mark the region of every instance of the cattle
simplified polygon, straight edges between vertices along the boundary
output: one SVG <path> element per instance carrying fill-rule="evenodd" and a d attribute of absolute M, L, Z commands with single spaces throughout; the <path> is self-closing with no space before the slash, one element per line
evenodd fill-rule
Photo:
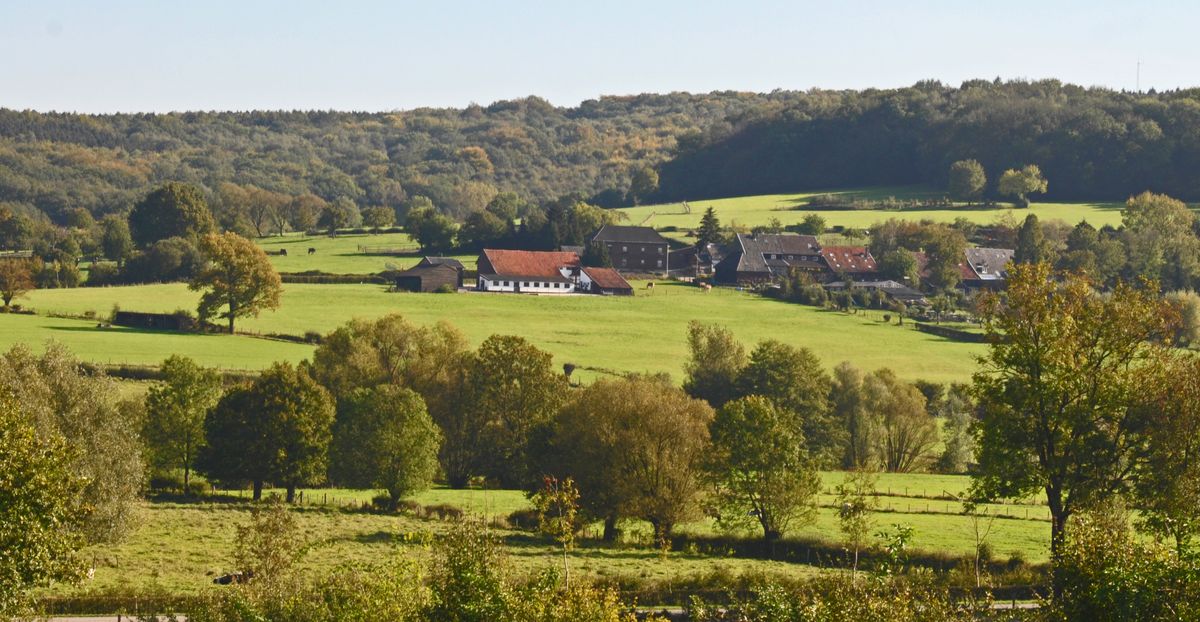
<path fill-rule="evenodd" d="M 280 249 L 279 251 L 279 255 L 282 256 L 287 256 L 287 254 L 288 254 L 286 249 Z"/>
<path fill-rule="evenodd" d="M 309 247 L 307 251 L 307 255 L 312 255 L 316 253 L 316 249 L 313 247 Z"/>
<path fill-rule="evenodd" d="M 648 282 L 645 287 L 648 290 L 653 290 L 655 286 L 655 282 Z"/>
<path fill-rule="evenodd" d="M 245 572 L 237 571 L 220 576 L 213 579 L 213 583 L 220 585 L 240 584 L 248 582 L 253 576 L 253 572 L 249 571 Z"/>

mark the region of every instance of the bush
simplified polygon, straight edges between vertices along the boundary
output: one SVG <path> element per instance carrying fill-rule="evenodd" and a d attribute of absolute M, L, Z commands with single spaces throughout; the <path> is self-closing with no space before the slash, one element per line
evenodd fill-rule
<path fill-rule="evenodd" d="M 187 493 L 192 496 L 205 496 L 211 493 L 212 487 L 207 481 L 189 481 Z"/>
<path fill-rule="evenodd" d="M 512 528 L 529 531 L 536 531 L 539 527 L 539 523 L 538 512 L 533 509 L 521 509 L 510 513 L 506 519 L 507 524 Z"/>
<path fill-rule="evenodd" d="M 149 478 L 148 485 L 151 491 L 158 492 L 180 492 L 183 488 L 183 478 L 176 474 L 156 474 Z"/>
<path fill-rule="evenodd" d="M 424 506 L 423 512 L 426 517 L 442 520 L 461 520 L 465 515 L 462 509 L 451 504 L 436 504 Z"/>
<path fill-rule="evenodd" d="M 443 294 L 452 293 L 456 293 L 457 289 L 453 286 L 448 284 L 444 284 L 435 289 L 433 293 Z"/>

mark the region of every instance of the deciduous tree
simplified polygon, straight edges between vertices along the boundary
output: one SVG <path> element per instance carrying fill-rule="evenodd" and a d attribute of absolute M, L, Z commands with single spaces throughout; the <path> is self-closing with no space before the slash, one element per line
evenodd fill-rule
<path fill-rule="evenodd" d="M 57 433 L 39 433 L 32 417 L 21 410 L 13 396 L 0 396 L 0 616 L 9 619 L 23 613 L 29 590 L 48 586 L 55 581 L 69 582 L 81 576 L 82 565 L 74 553 L 85 543 L 80 527 L 86 511 L 81 492 L 86 483 L 73 467 L 73 457 L 65 439 Z"/>
<path fill-rule="evenodd" d="M 194 290 L 205 290 L 200 299 L 198 314 L 202 319 L 218 316 L 227 319 L 229 332 L 233 334 L 235 318 L 256 317 L 264 310 L 279 308 L 282 289 L 281 279 L 263 250 L 252 242 L 234 233 L 206 235 L 202 240 L 201 248 L 209 263 L 194 277 L 188 288 Z M 218 314 L 220 308 L 226 309 Z"/>
<path fill-rule="evenodd" d="M 689 358 L 685 365 L 685 377 L 683 388 L 689 395 L 706 401 L 715 408 L 735 398 L 737 377 L 748 361 L 744 348 L 734 337 L 729 329 L 713 324 L 706 324 L 693 320 L 688 325 Z"/>
<path fill-rule="evenodd" d="M 970 203 L 979 200 L 987 183 L 987 178 L 983 167 L 977 160 L 969 159 L 954 162 L 951 166 L 949 172 L 948 190 L 952 198 Z"/>
<path fill-rule="evenodd" d="M 830 379 L 819 359 L 808 348 L 799 348 L 774 340 L 766 340 L 759 343 L 751 354 L 748 364 L 739 372 L 735 385 L 738 397 L 758 395 L 766 398 L 792 418 L 794 424 L 802 433 L 811 456 L 822 466 L 840 458 L 845 436 L 829 407 Z"/>
<path fill-rule="evenodd" d="M 708 470 L 716 491 L 715 502 L 719 510 L 718 521 L 725 528 L 739 528 L 755 523 L 762 529 L 765 540 L 772 541 L 782 537 L 790 527 L 806 524 L 815 518 L 815 499 L 821 485 L 815 462 L 809 455 L 802 433 L 794 424 L 793 417 L 777 408 L 767 398 L 751 396 L 727 403 L 717 412 L 711 427 L 712 447 Z"/>
<path fill-rule="evenodd" d="M 160 367 L 163 379 L 149 389 L 145 399 L 146 415 L 143 431 L 151 464 L 160 470 L 182 470 L 185 492 L 190 492 L 190 476 L 198 454 L 204 443 L 204 421 L 208 410 L 215 406 L 221 395 L 222 386 L 219 374 L 214 370 L 202 367 L 191 359 L 180 355 L 173 355 L 164 361 Z"/>
<path fill-rule="evenodd" d="M 1154 534 L 1172 538 L 1179 553 L 1183 554 L 1200 528 L 1200 358 L 1195 355 L 1180 355 L 1162 361 L 1139 375 L 1139 415 L 1145 417 L 1145 442 L 1141 449 L 1135 487 L 1143 525 Z"/>
<path fill-rule="evenodd" d="M 899 380 L 890 369 L 884 368 L 875 371 L 865 377 L 863 383 L 864 408 L 874 420 L 876 429 L 873 439 L 875 444 L 874 453 L 881 467 L 888 472 L 911 472 L 926 465 L 938 440 L 938 433 L 936 422 L 926 409 L 926 400 L 919 390 L 911 384 Z"/>
<path fill-rule="evenodd" d="M 22 297 L 37 287 L 33 277 L 32 262 L 28 260 L 12 259 L 0 259 L 0 296 L 6 310 L 10 307 L 12 300 Z"/>
<path fill-rule="evenodd" d="M 201 191 L 193 185 L 171 182 L 155 189 L 135 205 L 129 215 L 129 227 L 134 241 L 143 248 L 159 240 L 175 237 L 194 239 L 215 230 L 215 222 Z"/>
<path fill-rule="evenodd" d="M 1015 169 L 1006 170 L 999 179 L 997 189 L 1000 195 L 1014 197 L 1020 207 L 1029 207 L 1029 201 L 1026 195 L 1047 192 L 1048 184 L 1037 165 L 1031 164 L 1025 166 L 1019 170 Z"/>
<path fill-rule="evenodd" d="M 1194 230 L 1196 219 L 1192 211 L 1182 202 L 1168 196 L 1145 192 L 1128 200 L 1122 214 L 1122 220 L 1127 232 L 1127 242 L 1129 249 L 1129 268 L 1136 275 L 1157 281 L 1167 289 L 1185 289 L 1193 287 L 1200 272 L 1200 240 Z"/>
<path fill-rule="evenodd" d="M 333 429 L 333 440 L 330 472 L 334 481 L 354 488 L 375 488 L 384 490 L 388 496 L 390 509 L 394 510 L 403 497 L 428 488 L 437 472 L 441 433 L 430 417 L 420 396 L 413 390 L 390 384 L 383 384 L 370 388 L 361 388 L 338 400 L 336 420 Z"/>
<path fill-rule="evenodd" d="M 1107 296 L 1099 296 L 1084 277 L 1055 274 L 1047 264 L 1022 264 L 1011 271 L 1005 298 L 991 297 L 980 307 L 991 345 L 974 377 L 974 393 L 980 404 L 978 471 L 973 480 L 974 494 L 980 498 L 1021 497 L 1040 490 L 1045 493 L 1051 516 L 1051 552 L 1058 556 L 1071 515 L 1123 489 L 1129 481 L 1140 423 L 1130 413 L 1139 390 L 1134 371 L 1157 354 L 1170 325 L 1164 305 L 1151 290 L 1120 284 Z"/>

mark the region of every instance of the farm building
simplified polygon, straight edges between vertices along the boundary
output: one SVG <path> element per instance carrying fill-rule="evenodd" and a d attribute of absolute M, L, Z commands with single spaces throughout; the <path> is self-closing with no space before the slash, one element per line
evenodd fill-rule
<path fill-rule="evenodd" d="M 824 272 L 825 266 L 818 241 L 814 236 L 793 234 L 761 234 L 752 236 L 738 233 L 727 254 L 714 269 L 718 282 L 744 284 L 766 282 L 786 275 L 792 268 L 818 273 Z"/>
<path fill-rule="evenodd" d="M 632 226 L 604 225 L 593 238 L 591 242 L 603 244 L 606 248 L 614 269 L 625 272 L 666 272 L 668 264 L 669 242 L 650 227 Z"/>
<path fill-rule="evenodd" d="M 477 290 L 491 292 L 535 293 L 555 294 L 572 293 L 577 290 L 581 263 L 578 253 L 558 251 L 531 251 L 484 249 L 478 260 Z"/>
<path fill-rule="evenodd" d="M 580 289 L 593 293 L 611 295 L 633 295 L 633 288 L 614 268 L 582 267 L 580 277 Z"/>
<path fill-rule="evenodd" d="M 397 290 L 415 292 L 433 292 L 443 287 L 448 287 L 457 290 L 463 286 L 463 270 L 448 263 L 439 263 L 437 264 L 419 264 L 413 267 L 395 274 L 395 286 Z"/>
<path fill-rule="evenodd" d="M 1007 275 L 1006 267 L 1012 260 L 1014 253 L 1012 249 L 988 248 L 967 248 L 965 252 L 965 261 L 959 265 L 962 279 L 962 287 L 969 289 L 1003 289 Z"/>
<path fill-rule="evenodd" d="M 714 268 L 724 257 L 725 249 L 721 244 L 709 243 L 702 246 L 692 246 L 670 252 L 668 256 L 668 270 L 670 274 L 687 277 L 698 277 L 712 274 Z"/>
<path fill-rule="evenodd" d="M 867 279 L 874 278 L 879 272 L 874 258 L 865 246 L 829 246 L 820 249 L 820 255 L 827 268 L 826 277 L 837 278 L 843 276 L 848 276 L 854 279 Z"/>

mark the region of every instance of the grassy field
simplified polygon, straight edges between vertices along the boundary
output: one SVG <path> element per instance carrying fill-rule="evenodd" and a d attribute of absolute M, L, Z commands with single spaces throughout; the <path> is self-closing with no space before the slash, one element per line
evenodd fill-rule
<path fill-rule="evenodd" d="M 54 590 L 59 594 L 116 588 L 161 588 L 190 594 L 210 588 L 212 576 L 231 570 L 235 525 L 246 522 L 247 504 L 234 501 L 185 503 L 154 502 L 145 504 L 141 526 L 123 543 L 93 547 L 84 554 L 96 564 L 96 578 L 76 588 Z M 348 562 L 378 561 L 387 555 L 428 556 L 430 539 L 447 528 L 444 522 L 400 516 L 383 516 L 339 508 L 370 499 L 371 491 L 309 490 L 295 511 L 306 540 L 314 544 L 304 564 L 313 569 L 329 569 Z M 645 580 L 661 580 L 725 569 L 735 573 L 767 570 L 795 575 L 806 575 L 821 571 L 813 566 L 718 556 L 696 551 L 674 551 L 663 556 L 647 545 L 649 526 L 627 521 L 625 543 L 611 547 L 587 541 L 570 553 L 571 568 L 596 578 L 636 577 Z M 883 475 L 879 483 L 881 511 L 873 516 L 876 531 L 898 523 L 915 527 L 913 547 L 923 550 L 965 555 L 975 547 L 970 519 L 958 514 L 958 503 L 915 496 L 924 493 L 940 495 L 939 489 L 964 489 L 968 480 L 962 476 Z M 529 507 L 521 491 L 449 490 L 433 489 L 414 498 L 424 505 L 443 503 L 454 504 L 472 515 L 498 521 L 514 510 Z M 1018 553 L 1031 562 L 1046 561 L 1049 524 L 1044 519 L 996 519 L 989 540 L 998 557 Z M 536 570 L 562 561 L 558 554 L 547 542 L 523 533 L 496 527 L 506 541 L 510 560 L 520 570 Z M 792 535 L 835 541 L 839 538 L 835 510 L 823 506 L 814 524 Z M 1043 506 L 995 506 L 1000 511 L 1022 517 L 1025 511 L 1045 513 Z M 708 520 L 683 526 L 680 530 L 700 535 L 716 533 Z M 825 473 L 827 487 L 841 481 L 841 473 Z M 833 499 L 824 495 L 819 502 L 828 505 Z M 901 489 L 908 487 L 910 496 L 901 496 Z"/>
<path fill-rule="evenodd" d="M 723 226 L 738 225 L 749 227 L 768 224 L 772 219 L 778 219 L 785 225 L 799 223 L 807 214 L 817 213 L 824 217 L 829 226 L 867 228 L 877 222 L 893 217 L 906 220 L 930 220 L 948 223 L 961 216 L 980 224 L 992 223 L 1009 212 L 1019 221 L 1029 213 L 1035 214 L 1042 220 L 1058 219 L 1073 224 L 1085 219 L 1098 228 L 1104 225 L 1119 225 L 1122 203 L 1033 203 L 1029 209 L 959 207 L 954 209 L 890 211 L 868 210 L 837 210 L 805 211 L 803 207 L 808 197 L 820 194 L 835 194 L 875 199 L 894 197 L 899 199 L 926 198 L 943 194 L 921 186 L 770 195 L 688 201 L 689 212 L 679 203 L 640 206 L 620 209 L 629 218 L 623 224 L 651 226 L 657 228 L 672 226 L 682 229 L 693 229 L 698 226 L 700 217 L 708 207 L 713 207 Z"/>
<path fill-rule="evenodd" d="M 564 296 L 560 297 L 465 293 L 455 294 L 392 293 L 377 285 L 286 285 L 281 309 L 240 323 L 240 330 L 300 335 L 308 331 L 326 332 L 354 317 L 372 318 L 396 311 L 421 324 L 445 319 L 459 327 L 474 344 L 495 333 L 522 335 L 555 355 L 557 361 L 602 370 L 668 372 L 680 380 L 687 353 L 685 337 L 687 321 L 694 319 L 728 326 L 747 345 L 769 337 L 811 349 L 830 367 L 847 360 L 866 370 L 889 366 L 904 378 L 945 382 L 968 380 L 982 346 L 953 342 L 881 321 L 882 312 L 874 311 L 852 315 L 773 300 L 721 287 L 708 293 L 684 284 L 663 282 L 651 291 L 638 286 L 634 297 Z M 13 316 L 0 318 L 0 340 L 36 342 L 52 337 L 81 352 L 82 357 L 110 361 L 146 362 L 167 352 L 194 353 L 209 364 L 229 354 L 229 366 L 262 367 L 279 358 L 300 359 L 307 353 L 306 346 L 237 337 L 146 335 L 139 350 L 124 339 L 134 333 L 96 329 L 94 323 L 58 321 Z M 128 310 L 164 312 L 195 307 L 197 296 L 180 283 L 142 286 L 35 291 L 25 303 L 40 313 L 83 314 L 91 310 L 104 315 L 115 303 Z"/>
<path fill-rule="evenodd" d="M 96 321 L 67 319 L 39 316 L 7 314 L 0 316 L 0 347 L 7 349 L 17 343 L 24 343 L 40 350 L 49 339 L 65 344 L 82 360 L 104 363 L 158 364 L 173 353 L 187 354 L 205 365 L 229 369 L 259 369 L 276 360 L 298 361 L 310 356 L 313 346 L 237 335 L 206 335 L 142 330 L 122 327 L 98 328 Z"/>
<path fill-rule="evenodd" d="M 279 272 L 302 272 L 314 270 L 339 274 L 365 274 L 376 273 L 392 267 L 403 269 L 416 264 L 422 257 L 417 244 L 405 233 L 385 233 L 381 234 L 341 234 L 336 237 L 295 234 L 257 239 L 257 243 L 271 254 L 286 249 L 287 256 L 272 254 L 271 261 Z M 363 252 L 362 247 L 383 247 L 391 249 L 403 249 L 407 253 L 402 256 L 389 256 L 373 255 Z M 466 255 L 458 257 L 469 269 L 473 269 L 478 255 Z M 314 254 L 308 255 L 308 248 L 316 249 Z"/>

